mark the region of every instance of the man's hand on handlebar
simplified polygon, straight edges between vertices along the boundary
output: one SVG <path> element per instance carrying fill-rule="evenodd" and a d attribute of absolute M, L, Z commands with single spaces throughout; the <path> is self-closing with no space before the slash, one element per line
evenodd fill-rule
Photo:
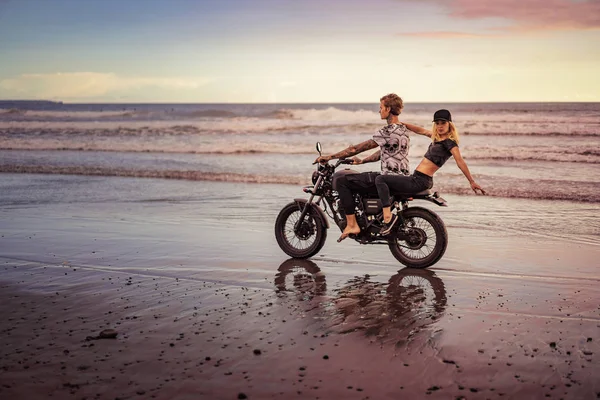
<path fill-rule="evenodd" d="M 331 160 L 332 158 L 329 156 L 320 156 L 312 163 L 314 164 L 319 163 L 324 164 Z"/>
<path fill-rule="evenodd" d="M 350 164 L 355 165 L 359 165 L 363 163 L 363 160 L 355 156 L 348 160 L 351 161 Z"/>
<path fill-rule="evenodd" d="M 348 158 L 344 159 L 338 159 L 338 162 L 336 163 L 336 167 L 341 164 L 361 164 L 362 162 L 363 161 L 356 157 L 351 158 L 353 159 Z M 320 156 L 312 163 L 314 164 L 318 163 L 325 164 L 333 159 L 331 156 Z"/>

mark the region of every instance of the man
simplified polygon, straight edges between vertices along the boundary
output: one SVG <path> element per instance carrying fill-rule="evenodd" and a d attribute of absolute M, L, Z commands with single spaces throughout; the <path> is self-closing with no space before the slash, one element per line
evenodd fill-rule
<path fill-rule="evenodd" d="M 398 117 L 403 108 L 403 100 L 397 95 L 392 93 L 384 96 L 380 100 L 380 108 L 379 112 L 381 119 L 387 120 L 387 125 L 380 129 L 371 139 L 349 147 L 332 155 L 318 157 L 315 162 L 325 162 L 335 159 L 349 158 L 365 151 L 379 147 L 378 151 L 363 159 L 353 157 L 353 164 L 362 164 L 381 160 L 381 175 L 398 174 L 409 175 L 409 168 L 408 153 L 410 141 L 408 130 L 420 134 L 427 135 L 429 131 L 416 126 L 399 122 Z M 336 189 L 339 194 L 341 205 L 346 217 L 346 226 L 338 240 L 338 243 L 352 234 L 358 234 L 360 230 L 354 211 L 353 192 L 367 193 L 376 190 L 375 179 L 379 172 L 365 172 L 364 173 L 350 174 L 336 178 Z"/>

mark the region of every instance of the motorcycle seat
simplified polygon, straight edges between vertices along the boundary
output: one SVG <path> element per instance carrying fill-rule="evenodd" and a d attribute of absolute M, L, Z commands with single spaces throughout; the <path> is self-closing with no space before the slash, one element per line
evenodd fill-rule
<path fill-rule="evenodd" d="M 420 192 L 414 194 L 414 196 L 427 196 L 432 194 L 433 192 L 432 193 L 431 189 L 427 189 Z"/>
<path fill-rule="evenodd" d="M 407 199 L 410 198 L 414 198 L 419 199 L 428 197 L 435 193 L 430 189 L 426 189 L 428 190 L 424 190 L 417 193 L 393 193 L 393 198 L 397 200 Z"/>

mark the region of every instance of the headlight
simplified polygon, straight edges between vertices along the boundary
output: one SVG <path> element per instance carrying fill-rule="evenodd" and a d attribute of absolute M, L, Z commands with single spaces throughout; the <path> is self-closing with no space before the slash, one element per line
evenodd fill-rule
<path fill-rule="evenodd" d="M 312 183 L 315 184 L 316 184 L 317 181 L 319 177 L 319 175 L 318 171 L 314 171 L 312 175 Z"/>

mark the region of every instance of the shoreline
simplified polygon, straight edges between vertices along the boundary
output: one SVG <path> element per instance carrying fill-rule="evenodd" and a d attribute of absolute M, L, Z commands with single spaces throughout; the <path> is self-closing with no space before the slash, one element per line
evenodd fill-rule
<path fill-rule="evenodd" d="M 52 181 L 43 176 L 14 177 L 0 175 L 0 187 L 10 196 L 0 208 L 4 228 L 0 237 L 0 331 L 4 337 L 0 363 L 0 398 L 94 398 L 213 399 L 314 398 L 382 399 L 411 398 L 593 398 L 600 393 L 600 308 L 600 278 L 596 266 L 600 251 L 599 243 L 567 240 L 513 225 L 527 210 L 526 201 L 453 196 L 454 208 L 440 210 L 451 239 L 443 259 L 428 270 L 402 269 L 385 246 L 363 246 L 347 241 L 337 244 L 333 230 L 322 251 L 310 260 L 291 260 L 278 248 L 272 230 L 277 211 L 300 191 L 295 186 L 109 178 L 88 180 L 66 175 Z M 535 217 L 545 221 L 552 214 L 562 223 L 552 201 L 547 203 L 547 214 L 538 202 Z M 104 328 L 117 330 L 117 339 L 95 339 Z M 575 218 L 571 210 L 564 221 Z"/>

